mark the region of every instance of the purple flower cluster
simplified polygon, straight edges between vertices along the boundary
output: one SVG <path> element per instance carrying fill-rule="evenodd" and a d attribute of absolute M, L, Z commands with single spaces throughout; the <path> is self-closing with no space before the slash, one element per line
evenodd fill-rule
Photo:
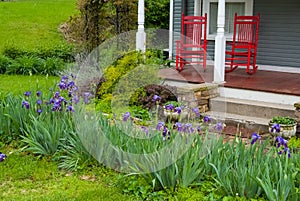
<path fill-rule="evenodd" d="M 4 153 L 0 152 L 0 162 L 4 161 L 7 157 Z"/>
<path fill-rule="evenodd" d="M 62 77 L 58 85 L 59 89 L 59 91 L 54 92 L 53 96 L 51 97 L 49 101 L 45 101 L 46 104 L 51 106 L 51 111 L 62 111 L 66 108 L 67 113 L 68 112 L 74 112 L 74 108 L 73 105 L 78 103 L 79 102 L 79 98 L 77 95 L 78 88 L 73 80 L 71 78 L 70 80 L 68 76 L 62 76 Z M 36 95 L 37 99 L 35 103 L 37 105 L 33 108 L 36 108 L 36 112 L 39 114 L 43 113 L 42 106 L 43 105 L 42 92 L 37 90 Z M 32 93 L 30 91 L 24 92 L 25 100 L 22 101 L 22 108 L 30 109 L 30 103 L 28 100 Z M 86 104 L 88 102 L 88 98 L 90 94 L 85 94 L 85 100 Z M 63 94 L 67 94 L 68 100 L 62 95 Z M 74 76 L 71 77 L 74 78 Z"/>
<path fill-rule="evenodd" d="M 275 142 L 277 144 L 277 148 L 280 149 L 278 153 L 279 155 L 283 153 L 288 154 L 289 159 L 291 155 L 290 150 L 288 147 L 287 143 L 289 142 L 280 136 L 277 136 Z"/>
<path fill-rule="evenodd" d="M 274 133 L 274 132 L 279 133 L 280 131 L 280 125 L 278 124 L 273 124 L 271 128 L 271 132 Z"/>
<path fill-rule="evenodd" d="M 275 140 L 275 144 L 278 149 L 279 149 L 278 153 L 279 155 L 284 154 L 282 153 L 288 154 L 289 159 L 291 155 L 290 149 L 288 147 L 288 141 L 282 137 L 281 136 L 277 136 Z M 251 145 L 252 143 L 252 145 L 257 141 L 261 139 L 261 138 L 258 134 L 254 132 L 252 135 Z"/>
<path fill-rule="evenodd" d="M 257 140 L 260 140 L 261 136 L 255 132 L 252 134 L 252 138 L 251 142 L 252 146 Z"/>
<path fill-rule="evenodd" d="M 123 121 L 126 122 L 129 118 L 131 114 L 129 113 L 131 112 L 125 112 L 127 113 L 123 114 Z"/>
<path fill-rule="evenodd" d="M 157 95 L 154 95 L 152 99 L 153 101 L 158 103 L 161 99 L 161 97 Z"/>
<path fill-rule="evenodd" d="M 195 113 L 196 117 L 200 117 L 201 115 L 198 107 L 194 108 L 191 110 Z"/>

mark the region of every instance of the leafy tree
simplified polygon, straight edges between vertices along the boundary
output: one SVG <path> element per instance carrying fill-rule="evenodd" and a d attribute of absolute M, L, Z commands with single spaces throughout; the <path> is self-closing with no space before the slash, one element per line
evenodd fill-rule
<path fill-rule="evenodd" d="M 145 15 L 145 27 L 148 28 L 155 28 L 168 29 L 169 27 L 169 16 L 170 4 L 170 0 L 145 0 L 145 8 L 146 6 Z"/>
<path fill-rule="evenodd" d="M 128 31 L 133 29 L 137 29 L 137 0 L 78 0 L 77 4 L 78 6 L 79 13 L 71 17 L 67 24 L 67 38 L 72 41 L 81 44 L 89 52 L 100 44 L 107 39 L 117 34 Z"/>

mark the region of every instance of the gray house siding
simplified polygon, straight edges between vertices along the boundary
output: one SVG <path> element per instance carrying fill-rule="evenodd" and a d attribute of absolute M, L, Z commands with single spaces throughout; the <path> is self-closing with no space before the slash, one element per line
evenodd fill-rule
<path fill-rule="evenodd" d="M 174 17 L 173 26 L 173 55 L 175 55 L 176 51 L 176 46 L 175 41 L 179 39 L 180 39 L 181 27 L 181 16 L 183 11 L 186 15 L 193 15 L 194 13 L 194 1 L 190 1 L 174 0 L 173 5 L 174 5 L 173 12 Z"/>
<path fill-rule="evenodd" d="M 257 64 L 279 66 L 300 67 L 300 0 L 284 0 L 286 1 L 278 0 L 254 0 L 254 6 L 253 11 L 255 15 L 260 11 L 261 18 L 259 30 L 259 37 L 257 57 Z M 208 41 L 207 51 L 208 59 L 214 59 L 214 41 Z M 179 15 L 179 19 L 174 19 L 174 24 L 179 23 L 176 30 L 174 25 L 174 31 L 180 32 L 180 24 L 181 20 Z M 193 8 L 188 8 L 189 12 L 193 12 L 195 6 L 190 6 Z M 182 2 L 177 0 L 174 2 Z M 172 52 L 175 53 L 175 48 Z M 193 3 L 195 1 L 188 1 Z"/>
<path fill-rule="evenodd" d="M 265 1 L 258 0 L 254 0 L 254 13 L 260 12 L 261 16 L 259 31 L 259 39 L 257 57 L 257 63 L 259 64 L 281 66 L 300 67 L 300 1 L 298 0 L 263 0 Z"/>

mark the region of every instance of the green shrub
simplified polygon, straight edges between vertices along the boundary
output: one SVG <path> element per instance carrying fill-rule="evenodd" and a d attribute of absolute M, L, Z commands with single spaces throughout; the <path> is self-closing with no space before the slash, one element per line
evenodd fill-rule
<path fill-rule="evenodd" d="M 75 51 L 73 47 L 69 45 L 60 45 L 55 47 L 49 48 L 48 47 L 37 49 L 31 49 L 29 50 L 18 48 L 14 46 L 7 46 L 3 51 L 3 55 L 12 59 L 16 59 L 18 57 L 28 56 L 29 57 L 36 57 L 44 59 L 51 58 L 59 58 L 63 60 L 65 62 L 74 62 Z"/>
<path fill-rule="evenodd" d="M 13 61 L 8 57 L 4 55 L 0 55 L 0 74 L 4 74 L 6 71 L 6 69 L 9 68 L 7 67 L 11 65 Z"/>
<path fill-rule="evenodd" d="M 112 94 L 116 86 L 122 78 L 129 80 L 129 82 L 136 84 L 145 78 L 142 76 L 150 76 L 146 74 L 141 75 L 136 71 L 134 75 L 130 74 L 133 77 L 128 78 L 129 73 L 138 66 L 143 64 L 148 65 L 152 64 L 157 65 L 163 64 L 162 53 L 160 50 L 149 50 L 144 55 L 139 52 L 131 52 L 125 55 L 104 70 L 104 75 L 101 79 L 97 87 L 97 97 L 98 99 L 97 104 L 101 104 L 101 105 L 106 107 L 112 104 L 110 103 L 105 103 L 104 97 L 105 94 Z M 162 95 L 162 103 L 173 100 L 176 101 L 177 99 L 173 93 L 166 87 L 153 84 L 137 89 L 130 97 L 128 101 L 130 106 L 136 105 L 137 106 L 142 106 L 149 109 L 155 104 L 152 100 L 154 94 Z M 123 88 L 116 93 L 122 94 L 122 90 L 127 91 L 125 87 L 135 87 L 133 86 L 125 86 L 126 82 L 123 86 L 118 85 L 119 88 Z M 105 100 L 110 101 L 110 100 L 106 98 L 108 96 L 105 96 Z M 101 109 L 100 105 L 96 108 Z"/>
<path fill-rule="evenodd" d="M 39 74 L 50 75 L 57 75 L 65 69 L 66 69 L 66 64 L 63 60 L 63 59 L 52 57 L 50 57 L 45 59 L 45 65 L 41 66 L 41 68 L 37 70 Z"/>
<path fill-rule="evenodd" d="M 29 75 L 36 74 L 38 73 L 38 69 L 45 65 L 44 60 L 37 57 L 31 56 L 20 56 L 22 57 L 17 57 L 10 66 L 8 66 L 6 73 L 9 74 L 14 74 Z"/>

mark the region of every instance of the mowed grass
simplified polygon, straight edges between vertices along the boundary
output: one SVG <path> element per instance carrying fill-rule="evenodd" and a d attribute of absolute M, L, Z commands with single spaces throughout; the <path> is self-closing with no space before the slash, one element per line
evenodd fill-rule
<path fill-rule="evenodd" d="M 56 46 L 65 44 L 63 36 L 59 30 L 59 25 L 68 20 L 72 15 L 76 13 L 76 4 L 77 0 L 15 0 L 8 2 L 0 2 L 0 51 L 1 53 L 6 46 L 10 47 L 12 46 L 21 49 L 28 49 L 51 48 Z"/>
<path fill-rule="evenodd" d="M 0 200 L 16 200 L 20 201 L 35 200 L 62 201 L 79 200 L 86 201 L 91 200 L 95 201 L 102 200 L 116 200 L 121 201 L 136 200 L 131 197 L 122 194 L 121 189 L 116 186 L 118 182 L 117 173 L 108 170 L 100 166 L 95 167 L 84 171 L 70 173 L 57 169 L 57 163 L 49 160 L 46 158 L 39 158 L 31 155 L 25 152 L 21 152 L 17 150 L 13 150 L 7 147 L 2 152 L 6 153 L 9 157 L 4 161 L 0 163 L 0 185 L 1 189 L 0 194 Z"/>
<path fill-rule="evenodd" d="M 60 77 L 53 76 L 37 75 L 30 76 L 16 75 L 1 75 L 0 73 L 0 97 L 8 94 L 17 95 L 22 95 L 26 91 L 33 91 L 31 92 L 35 93 L 35 91 L 40 90 L 44 92 L 47 92 L 56 85 L 57 85 L 60 79 Z"/>

